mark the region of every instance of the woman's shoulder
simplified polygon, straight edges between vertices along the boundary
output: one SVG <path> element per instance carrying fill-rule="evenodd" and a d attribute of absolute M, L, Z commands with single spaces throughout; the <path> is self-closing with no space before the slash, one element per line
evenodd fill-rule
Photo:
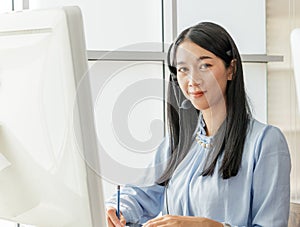
<path fill-rule="evenodd" d="M 265 129 L 265 128 L 269 126 L 268 124 L 264 123 L 261 122 L 254 118 L 250 118 L 249 123 L 249 129 L 253 131 L 254 132 L 258 132 Z"/>
<path fill-rule="evenodd" d="M 253 136 L 258 136 L 263 137 L 267 136 L 267 137 L 276 135 L 285 137 L 284 136 L 281 130 L 277 127 L 276 126 L 264 123 L 261 122 L 253 118 L 251 118 L 249 122 L 248 133 L 248 135 Z"/>
<path fill-rule="evenodd" d="M 288 147 L 286 139 L 284 135 L 281 130 L 277 127 L 269 124 L 263 123 L 257 120 L 252 118 L 253 119 L 250 119 L 247 136 L 247 140 L 250 145 L 255 147 L 255 149 L 259 154 L 261 150 L 266 150 L 267 153 L 271 153 L 276 151 L 288 153 Z"/>

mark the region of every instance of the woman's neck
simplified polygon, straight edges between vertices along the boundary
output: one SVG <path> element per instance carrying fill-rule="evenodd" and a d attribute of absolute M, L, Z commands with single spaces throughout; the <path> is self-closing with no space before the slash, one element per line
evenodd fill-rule
<path fill-rule="evenodd" d="M 226 108 L 219 109 L 219 110 L 211 108 L 210 109 L 204 110 L 202 111 L 204 122 L 205 120 L 206 128 L 205 128 L 207 136 L 211 136 L 215 135 L 221 125 L 225 119 L 226 117 Z"/>

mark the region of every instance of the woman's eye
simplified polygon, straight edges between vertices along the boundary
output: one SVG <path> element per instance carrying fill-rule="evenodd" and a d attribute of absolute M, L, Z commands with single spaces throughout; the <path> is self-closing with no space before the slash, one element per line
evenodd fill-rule
<path fill-rule="evenodd" d="M 206 64 L 201 64 L 199 68 L 200 68 L 201 71 L 205 71 L 209 69 L 208 68 L 212 65 L 208 64 L 204 63 Z"/>
<path fill-rule="evenodd" d="M 178 67 L 178 72 L 183 73 L 184 73 L 188 72 L 188 68 L 184 67 L 180 67 L 179 69 Z"/>

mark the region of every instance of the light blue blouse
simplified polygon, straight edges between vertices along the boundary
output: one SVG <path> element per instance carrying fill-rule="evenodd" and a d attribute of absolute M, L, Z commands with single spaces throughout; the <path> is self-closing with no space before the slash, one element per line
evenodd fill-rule
<path fill-rule="evenodd" d="M 242 163 L 237 176 L 224 180 L 219 176 L 218 170 L 222 161 L 218 162 L 213 175 L 204 177 L 201 174 L 209 149 L 203 147 L 195 141 L 185 159 L 179 164 L 170 181 L 168 188 L 154 184 L 147 187 L 140 187 L 128 186 L 123 188 L 121 194 L 121 210 L 127 221 L 133 223 L 143 223 L 157 216 L 161 212 L 166 215 L 166 205 L 167 203 L 170 215 L 201 216 L 234 226 L 255 226 L 286 227 L 288 223 L 290 196 L 290 172 L 291 166 L 289 150 L 285 138 L 278 128 L 264 124 L 252 119 L 249 126 L 244 148 Z M 160 146 L 154 161 L 158 166 L 155 173 L 155 178 L 161 176 L 164 166 L 157 164 L 166 162 L 170 154 L 168 139 L 165 139 Z M 203 124 L 199 124 L 200 139 L 207 142 L 214 138 L 203 135 Z M 116 206 L 115 196 L 106 202 L 106 206 Z"/>

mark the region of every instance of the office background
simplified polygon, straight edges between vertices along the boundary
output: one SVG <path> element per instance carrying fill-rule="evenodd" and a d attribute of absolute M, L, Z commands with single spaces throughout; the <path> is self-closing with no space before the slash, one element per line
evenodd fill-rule
<path fill-rule="evenodd" d="M 163 81 L 167 76 L 167 72 L 164 62 L 167 47 L 182 29 L 200 21 L 214 21 L 224 26 L 235 39 L 243 59 L 247 90 L 253 105 L 254 116 L 261 121 L 277 126 L 282 129 L 288 141 L 292 158 L 291 189 L 291 202 L 300 203 L 300 177 L 299 173 L 300 165 L 299 143 L 300 116 L 298 108 L 290 46 L 290 33 L 293 28 L 300 27 L 300 0 L 230 0 L 226 1 L 218 0 L 207 1 L 201 0 L 90 0 L 1 0 L 0 12 L 16 11 L 26 9 L 33 9 L 54 7 L 68 5 L 78 5 L 82 9 L 85 25 L 88 54 L 92 77 L 93 93 L 97 132 L 103 146 L 115 160 L 122 162 L 131 167 L 141 167 L 148 164 L 156 147 L 147 143 L 152 137 L 153 132 L 158 134 L 155 141 L 158 143 L 165 133 L 164 124 L 159 124 L 154 130 L 149 127 L 154 122 L 164 122 L 164 106 L 162 100 L 165 94 L 165 90 Z M 133 138 L 146 144 L 145 152 L 141 152 L 137 149 L 128 149 L 129 145 L 121 143 L 111 125 L 111 116 L 116 104 L 129 86 L 139 85 L 142 80 L 155 79 L 162 82 L 156 88 L 156 97 L 141 97 L 128 113 L 128 132 Z M 109 196 L 115 189 L 114 181 L 103 176 L 105 197 Z M 12 227 L 18 224 L 5 222 L 1 226 Z M 109 78 L 103 87 L 103 77 Z"/>

